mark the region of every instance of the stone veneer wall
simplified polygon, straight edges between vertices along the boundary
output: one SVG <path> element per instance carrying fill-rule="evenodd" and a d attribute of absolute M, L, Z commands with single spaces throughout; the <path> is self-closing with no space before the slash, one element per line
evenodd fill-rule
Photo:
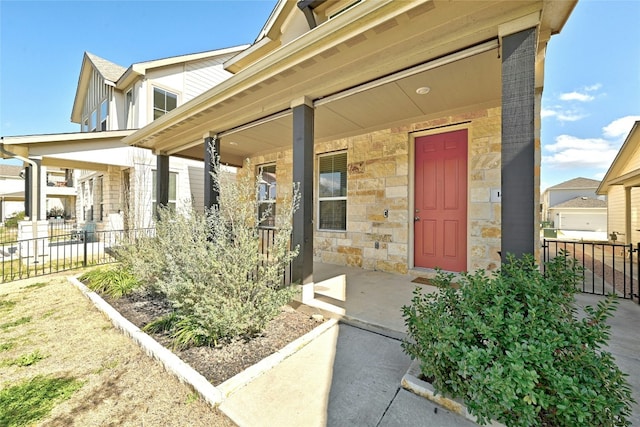
<path fill-rule="evenodd" d="M 500 107 L 426 121 L 342 139 L 315 144 L 315 154 L 320 154 L 346 150 L 348 163 L 347 232 L 314 231 L 314 260 L 331 264 L 346 265 L 397 273 L 407 273 L 409 268 L 410 228 L 413 223 L 409 210 L 410 186 L 410 147 L 412 133 L 437 129 L 447 133 L 447 126 L 461 124 L 468 127 L 469 136 L 468 155 L 468 270 L 486 269 L 493 270 L 500 265 L 501 205 L 490 201 L 491 188 L 501 188 L 501 126 Z M 279 196 L 291 190 L 292 170 L 292 149 L 280 152 L 256 156 L 251 159 L 252 170 L 261 164 L 275 162 Z M 317 211 L 314 209 L 314 223 L 317 224 Z M 384 209 L 388 209 L 388 217 L 384 216 Z"/>

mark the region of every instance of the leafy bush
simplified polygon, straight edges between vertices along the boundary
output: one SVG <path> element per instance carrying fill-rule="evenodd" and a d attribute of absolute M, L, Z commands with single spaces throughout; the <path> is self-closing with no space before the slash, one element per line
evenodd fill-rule
<path fill-rule="evenodd" d="M 278 200 L 275 237 L 267 257 L 260 251 L 261 235 L 258 225 L 262 218 L 256 218 L 258 210 L 258 184 L 260 176 L 255 182 L 251 176 L 232 178 L 224 176 L 216 169 L 212 177 L 220 193 L 220 206 L 203 214 L 194 211 L 178 212 L 168 209 L 160 209 L 154 238 L 143 239 L 139 244 L 120 252 L 120 259 L 138 277 L 152 286 L 152 290 L 162 293 L 171 303 L 175 311 L 169 318 L 161 320 L 154 326 L 169 330 L 177 347 L 184 347 L 194 345 L 215 344 L 220 340 L 258 334 L 278 313 L 281 307 L 292 299 L 295 289 L 290 286 L 283 286 L 283 272 L 297 254 L 297 249 L 290 250 L 291 218 L 299 202 L 298 190 L 294 188 L 293 195 Z M 244 170 L 252 170 L 248 161 Z"/>
<path fill-rule="evenodd" d="M 85 283 L 89 289 L 99 293 L 107 295 L 113 298 L 119 298 L 130 293 L 140 287 L 141 283 L 132 273 L 129 269 L 117 265 L 104 268 L 97 268 L 81 275 L 79 279 Z"/>
<path fill-rule="evenodd" d="M 24 211 L 20 211 L 5 219 L 5 227 L 10 228 L 15 228 L 18 226 L 18 222 L 24 220 L 26 215 Z"/>
<path fill-rule="evenodd" d="M 440 292 L 424 295 L 416 288 L 411 305 L 402 307 L 409 337 L 402 345 L 409 356 L 420 359 L 422 374 L 434 379 L 434 388 L 445 395 L 463 398 L 470 411 L 482 424 L 494 419 L 509 426 L 573 426 L 577 425 L 618 426 L 629 425 L 631 390 L 623 373 L 618 369 L 611 354 L 601 349 L 610 335 L 606 322 L 618 304 L 613 295 L 594 307 L 586 307 L 586 318 L 577 320 L 573 306 L 573 297 L 580 267 L 564 253 L 546 265 L 546 275 L 542 274 L 530 255 L 520 259 L 510 258 L 501 271 L 488 278 L 484 272 L 461 275 L 459 291 L 450 286 L 454 275 L 439 273 L 435 280 Z"/>

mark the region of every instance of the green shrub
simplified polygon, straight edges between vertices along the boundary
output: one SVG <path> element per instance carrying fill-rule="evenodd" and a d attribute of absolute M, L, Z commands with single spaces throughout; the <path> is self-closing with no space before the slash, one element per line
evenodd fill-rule
<path fill-rule="evenodd" d="M 24 220 L 26 215 L 24 211 L 20 211 L 5 219 L 5 227 L 10 228 L 14 228 L 18 227 L 18 222 Z"/>
<path fill-rule="evenodd" d="M 631 390 L 623 373 L 619 370 L 610 354 L 602 349 L 609 337 L 609 327 L 606 323 L 617 303 L 614 296 L 608 297 L 595 308 L 587 307 L 585 319 L 578 320 L 572 307 L 579 266 L 564 254 L 546 265 L 546 276 L 542 274 L 530 255 L 518 260 L 511 257 L 499 272 L 488 278 L 484 272 L 461 275 L 459 291 L 450 286 L 454 275 L 439 273 L 435 281 L 439 289 L 439 293 L 423 294 L 416 288 L 411 305 L 402 307 L 409 337 L 402 345 L 409 356 L 420 359 L 422 373 L 433 380 L 435 390 L 445 395 L 462 398 L 472 414 L 483 424 L 493 419 L 510 426 L 572 426 L 579 425 L 602 426 L 629 426 Z"/>
<path fill-rule="evenodd" d="M 266 325 L 293 296 L 296 289 L 290 286 L 283 286 L 283 273 L 298 252 L 290 249 L 291 219 L 299 201 L 298 191 L 294 185 L 293 196 L 279 198 L 276 219 L 276 232 L 268 256 L 263 255 L 261 248 L 260 218 L 256 218 L 258 210 L 258 184 L 260 177 L 255 181 L 250 175 L 233 178 L 224 176 L 217 170 L 213 174 L 214 182 L 220 193 L 219 208 L 210 210 L 203 214 L 195 211 L 179 212 L 168 209 L 160 209 L 154 238 L 143 239 L 136 245 L 119 252 L 118 257 L 139 278 L 150 285 L 153 291 L 162 293 L 171 303 L 175 311 L 168 321 L 163 320 L 159 323 L 168 329 L 178 347 L 216 343 L 221 340 L 258 334 Z M 243 170 L 253 170 L 248 161 Z"/>
<path fill-rule="evenodd" d="M 130 270 L 118 265 L 102 268 L 97 268 L 80 275 L 79 280 L 85 282 L 88 288 L 98 293 L 106 295 L 115 298 L 119 298 L 130 293 L 140 287 L 140 281 L 134 276 Z"/>

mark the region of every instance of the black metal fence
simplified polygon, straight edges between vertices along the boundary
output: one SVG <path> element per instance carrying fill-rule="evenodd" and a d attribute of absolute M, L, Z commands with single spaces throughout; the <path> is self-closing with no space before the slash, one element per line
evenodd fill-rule
<path fill-rule="evenodd" d="M 640 244 L 619 244 L 603 242 L 588 242 L 551 240 L 543 239 L 543 261 L 547 262 L 559 255 L 561 251 L 566 251 L 567 255 L 576 259 L 584 268 L 580 288 L 581 292 L 599 295 L 607 295 L 613 293 L 623 298 L 633 300 L 639 303 L 640 283 L 638 279 L 640 268 Z"/>
<path fill-rule="evenodd" d="M 258 228 L 259 236 L 259 249 L 263 256 L 263 259 L 267 259 L 271 256 L 273 247 L 275 242 L 276 234 L 278 230 L 274 228 Z M 283 284 L 288 285 L 292 283 L 292 264 L 290 263 L 284 270 L 282 273 L 283 277 Z"/>
<path fill-rule="evenodd" d="M 140 237 L 154 235 L 155 229 L 97 231 L 88 226 L 81 229 L 72 228 L 66 233 L 59 231 L 46 237 L 26 239 L 18 239 L 0 242 L 0 283 L 38 276 L 95 265 L 111 263 L 115 261 L 115 249 L 121 246 L 135 242 Z"/>
<path fill-rule="evenodd" d="M 8 282 L 36 276 L 40 276 L 95 265 L 106 264 L 115 262 L 115 251 L 118 247 L 133 243 L 139 238 L 155 235 L 155 228 L 124 230 L 96 231 L 90 222 L 81 228 L 71 227 L 64 223 L 54 223 L 50 222 L 47 237 L 24 239 L 18 239 L 17 234 L 11 239 L 0 241 L 0 283 Z M 259 248 L 266 262 L 273 254 L 273 247 L 278 230 L 271 228 L 260 228 L 259 233 Z M 292 266 L 288 265 L 282 273 L 284 285 L 291 284 Z"/>

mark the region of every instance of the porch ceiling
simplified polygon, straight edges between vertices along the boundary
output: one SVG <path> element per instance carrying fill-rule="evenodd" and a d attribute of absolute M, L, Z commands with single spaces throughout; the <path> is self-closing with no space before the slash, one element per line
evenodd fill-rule
<path fill-rule="evenodd" d="M 227 80 L 126 138 L 125 143 L 153 149 L 157 153 L 203 158 L 202 139 L 205 134 L 225 134 L 222 139 L 238 145 L 221 145 L 222 160 L 233 164 L 250 154 L 282 148 L 291 142 L 291 119 L 284 116 L 294 101 L 306 97 L 316 104 L 316 141 L 352 134 L 422 117 L 446 114 L 451 111 L 496 101 L 500 98 L 500 60 L 497 50 L 430 70 L 324 104 L 323 100 L 367 83 L 491 41 L 497 44 L 502 24 L 541 15 L 539 54 L 542 60 L 548 36 L 559 30 L 575 2 L 521 1 L 443 2 L 435 0 L 380 1 L 364 2 L 272 52 Z M 415 94 L 415 88 L 426 85 L 432 88 L 431 94 L 421 97 Z M 244 125 L 277 115 L 274 120 L 247 129 Z M 545 12 L 551 3 L 560 3 L 553 11 Z M 242 131 L 228 132 L 242 126 Z"/>
<path fill-rule="evenodd" d="M 317 100 L 315 111 L 314 138 L 319 142 L 357 135 L 370 131 L 437 117 L 455 112 L 472 111 L 478 107 L 499 105 L 501 93 L 501 61 L 498 56 L 498 49 L 494 48 L 482 53 L 405 77 L 393 79 L 385 83 L 331 100 Z M 240 165 L 243 159 L 257 153 L 275 151 L 290 148 L 292 143 L 292 119 L 290 110 L 286 110 L 272 119 L 231 131 L 223 132 L 221 138 L 221 160 L 226 163 Z M 201 141 L 184 149 L 173 151 L 169 154 L 198 159 L 204 159 L 204 147 Z M 415 92 L 420 87 L 429 87 L 429 93 L 422 95 Z"/>

